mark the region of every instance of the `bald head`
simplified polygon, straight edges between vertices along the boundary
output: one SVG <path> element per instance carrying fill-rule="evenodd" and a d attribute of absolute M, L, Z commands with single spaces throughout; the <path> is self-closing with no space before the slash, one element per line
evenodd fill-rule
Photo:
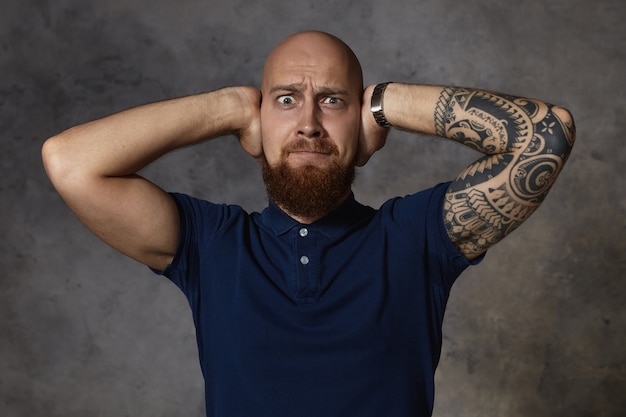
<path fill-rule="evenodd" d="M 291 35 L 278 44 L 268 57 L 264 69 L 262 90 L 266 92 L 274 80 L 274 75 L 286 67 L 299 68 L 305 73 L 313 69 L 330 70 L 350 84 L 351 88 L 363 89 L 363 79 L 361 66 L 356 56 L 349 46 L 338 38 L 328 33 L 316 31 L 306 31 Z"/>

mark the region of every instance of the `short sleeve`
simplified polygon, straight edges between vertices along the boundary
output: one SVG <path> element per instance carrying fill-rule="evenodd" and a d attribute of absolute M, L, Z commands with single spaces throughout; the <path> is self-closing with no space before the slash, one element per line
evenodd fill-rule
<path fill-rule="evenodd" d="M 429 270 L 439 272 L 431 276 L 440 276 L 442 284 L 447 293 L 456 279 L 468 266 L 479 263 L 482 257 L 470 263 L 458 250 L 448 236 L 443 219 L 443 206 L 446 192 L 450 183 L 447 182 L 402 198 L 395 199 L 393 206 L 393 217 L 406 232 L 420 254 L 424 254 L 424 259 L 430 263 Z"/>
<path fill-rule="evenodd" d="M 226 205 L 215 204 L 183 194 L 170 193 L 177 206 L 180 218 L 180 233 L 176 251 L 171 263 L 162 271 L 155 271 L 156 273 L 167 277 L 189 297 L 197 287 L 198 271 L 200 264 L 200 257 L 203 248 L 209 245 L 210 241 L 223 222 L 228 209 Z"/>

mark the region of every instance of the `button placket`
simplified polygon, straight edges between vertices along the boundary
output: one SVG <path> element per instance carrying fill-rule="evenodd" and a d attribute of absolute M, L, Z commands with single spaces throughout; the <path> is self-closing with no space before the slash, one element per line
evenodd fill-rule
<path fill-rule="evenodd" d="M 314 234 L 306 227 L 303 226 L 296 230 L 297 236 L 295 249 L 298 262 L 297 273 L 297 280 L 296 299 L 303 303 L 314 302 L 319 291 L 319 282 L 317 262 L 317 255 L 315 251 L 316 245 Z"/>
<path fill-rule="evenodd" d="M 303 227 L 299 229 L 299 233 L 298 231 L 300 237 L 304 238 L 308 236 L 308 229 L 305 227 Z M 305 255 L 302 255 L 299 260 L 302 265 L 307 265 L 309 262 L 309 257 Z"/>

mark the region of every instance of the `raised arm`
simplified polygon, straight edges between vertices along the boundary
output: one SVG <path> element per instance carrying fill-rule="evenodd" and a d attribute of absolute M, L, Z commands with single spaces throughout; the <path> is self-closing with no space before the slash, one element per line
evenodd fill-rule
<path fill-rule="evenodd" d="M 42 149 L 44 165 L 51 181 L 63 199 L 86 226 L 109 245 L 139 262 L 157 269 L 164 269 L 174 256 L 179 232 L 178 211 L 172 198 L 157 186 L 135 173 L 164 154 L 174 149 L 194 144 L 206 139 L 231 133 L 237 133 L 244 148 L 256 158 L 262 154 L 259 134 L 258 110 L 261 94 L 254 88 L 238 87 L 141 106 L 72 128 L 47 140 Z"/>
<path fill-rule="evenodd" d="M 567 159 L 575 139 L 575 128 L 571 114 L 565 109 L 538 100 L 515 97 L 496 93 L 466 88 L 413 85 L 394 83 L 387 86 L 383 101 L 384 112 L 388 121 L 397 128 L 451 139 L 485 154 L 460 173 L 447 190 L 443 214 L 449 237 L 466 258 L 475 259 L 518 227 L 532 214 L 543 201 Z"/>

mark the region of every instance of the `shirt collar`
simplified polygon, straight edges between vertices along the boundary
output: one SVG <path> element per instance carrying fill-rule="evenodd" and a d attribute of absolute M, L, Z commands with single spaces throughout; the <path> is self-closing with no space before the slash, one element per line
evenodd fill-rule
<path fill-rule="evenodd" d="M 324 217 L 306 226 L 307 228 L 318 231 L 329 237 L 334 238 L 338 237 L 349 230 L 356 225 L 370 218 L 376 211 L 372 208 L 361 204 L 356 201 L 353 193 L 351 192 L 344 202 L 336 209 Z M 278 235 L 284 234 L 295 227 L 303 226 L 303 224 L 292 218 L 279 208 L 271 200 L 269 206 L 263 210 L 261 217 L 264 224 L 269 227 Z"/>

